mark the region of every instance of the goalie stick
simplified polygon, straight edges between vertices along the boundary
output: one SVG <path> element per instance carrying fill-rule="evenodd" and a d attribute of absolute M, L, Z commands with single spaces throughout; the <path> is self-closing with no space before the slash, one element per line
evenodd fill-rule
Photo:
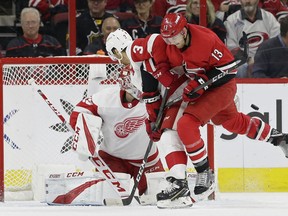
<path fill-rule="evenodd" d="M 239 58 L 229 65 L 229 68 L 225 70 L 225 66 L 218 68 L 217 69 L 223 72 L 219 74 L 207 81 L 208 82 L 203 83 L 195 88 L 192 92 L 189 93 L 189 96 L 191 96 L 196 92 L 203 88 L 210 85 L 215 82 L 224 77 L 232 71 L 236 69 L 247 62 L 248 56 L 248 44 L 247 35 L 244 31 L 243 34 L 243 44 L 244 48 L 243 55 Z M 178 101 L 182 100 L 182 95 L 168 102 L 167 103 L 165 108 L 168 108 Z"/>
<path fill-rule="evenodd" d="M 121 184 L 113 172 L 100 156 L 92 156 L 94 157 L 89 157 L 89 159 L 96 168 L 103 176 L 116 193 L 121 197 L 126 195 L 127 197 L 127 192 L 126 190 Z M 42 91 L 40 88 L 38 88 L 33 78 L 28 81 L 28 84 L 34 87 L 37 87 L 37 91 L 42 98 L 48 105 L 50 108 L 57 116 L 61 121 L 68 128 L 71 133 L 74 133 L 74 129 L 71 126 L 65 119 L 63 116 L 56 108 Z M 140 203 L 139 197 L 135 197 L 136 201 Z M 134 193 L 131 199 L 131 201 L 134 197 Z"/>
<path fill-rule="evenodd" d="M 125 205 L 130 205 L 132 201 L 139 184 L 141 178 L 144 172 L 144 171 L 148 158 L 150 152 L 153 144 L 153 140 L 150 140 L 146 151 L 144 156 L 143 161 L 140 167 L 137 175 L 135 180 L 134 181 L 134 185 L 129 196 L 120 200 L 114 199 L 106 199 L 104 200 L 104 204 L 109 206 L 112 205 L 122 205 L 127 206 Z M 162 118 L 165 107 L 165 105 L 168 93 L 168 89 L 165 89 L 164 93 L 157 117 L 153 131 L 157 130 L 159 128 Z"/>

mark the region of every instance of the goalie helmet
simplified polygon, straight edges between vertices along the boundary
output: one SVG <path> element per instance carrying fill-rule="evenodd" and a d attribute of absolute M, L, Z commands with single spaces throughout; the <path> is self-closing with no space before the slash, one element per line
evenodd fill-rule
<path fill-rule="evenodd" d="M 178 13 L 169 13 L 165 15 L 161 24 L 161 28 L 160 31 L 161 35 L 165 41 L 166 43 L 171 44 L 171 39 L 177 37 L 183 30 L 187 25 L 187 21 L 185 17 L 182 14 Z"/>
<path fill-rule="evenodd" d="M 132 41 L 132 39 L 130 35 L 124 30 L 119 28 L 115 31 L 110 33 L 107 38 L 106 41 L 106 49 L 109 56 L 112 60 L 120 60 L 116 58 L 113 51 L 114 51 L 115 48 L 120 54 Z"/>
<path fill-rule="evenodd" d="M 129 65 L 123 68 L 122 68 L 119 74 L 118 81 L 120 88 L 125 91 L 132 95 L 133 97 L 139 100 L 140 100 L 142 94 L 140 90 L 138 89 L 137 88 L 132 82 L 131 76 L 135 75 L 134 74 L 134 70 L 130 67 L 132 66 Z"/>

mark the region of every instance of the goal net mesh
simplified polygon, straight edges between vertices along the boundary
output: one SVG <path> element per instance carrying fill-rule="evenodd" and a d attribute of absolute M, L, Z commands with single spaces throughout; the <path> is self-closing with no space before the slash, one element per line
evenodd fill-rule
<path fill-rule="evenodd" d="M 71 150 L 72 134 L 49 107 L 37 92 L 37 86 L 33 87 L 27 83 L 30 79 L 34 79 L 35 82 L 47 96 L 56 109 L 65 117 L 65 120 L 69 122 L 69 116 L 75 105 L 83 98 L 105 87 L 117 84 L 118 71 L 122 65 L 116 64 L 105 58 L 100 59 L 102 63 L 97 63 L 97 59 L 93 58 L 80 58 L 75 62 L 67 57 L 62 59 L 41 59 L 41 63 L 37 63 L 38 59 L 31 59 L 23 60 L 15 59 L 10 61 L 9 64 L 2 64 L 3 84 L 3 132 L 4 136 L 3 140 L 4 150 L 4 178 L 5 192 L 12 191 L 20 191 L 33 190 L 34 173 L 40 164 L 49 164 L 53 167 L 57 167 L 57 165 L 71 165 L 75 170 L 88 169 L 93 169 L 89 162 L 85 163 L 80 161 L 75 153 Z"/>

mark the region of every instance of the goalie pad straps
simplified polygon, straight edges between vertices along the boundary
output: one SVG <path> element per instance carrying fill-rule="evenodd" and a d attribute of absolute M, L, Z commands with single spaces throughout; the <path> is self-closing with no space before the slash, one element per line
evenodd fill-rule
<path fill-rule="evenodd" d="M 100 117 L 89 114 L 84 113 L 80 113 L 78 116 L 77 121 L 75 128 L 75 133 L 73 139 L 73 148 L 78 154 L 80 160 L 86 160 L 90 157 L 97 155 L 96 152 L 96 148 L 99 137 L 102 137 L 101 127 L 102 125 L 102 120 Z"/>

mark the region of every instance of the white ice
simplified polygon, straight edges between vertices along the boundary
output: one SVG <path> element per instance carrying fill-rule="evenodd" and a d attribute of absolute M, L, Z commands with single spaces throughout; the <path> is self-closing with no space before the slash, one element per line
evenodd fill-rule
<path fill-rule="evenodd" d="M 26 201 L 24 202 L 8 202 L 0 203 L 0 216 L 93 216 L 150 216 L 226 216 L 284 216 L 288 215 L 288 193 L 216 193 L 216 199 L 211 201 L 204 201 L 194 204 L 193 207 L 186 209 L 159 209 L 155 206 L 140 206 L 135 204 L 128 206 L 115 207 L 101 206 L 49 206 L 43 203 Z"/>

